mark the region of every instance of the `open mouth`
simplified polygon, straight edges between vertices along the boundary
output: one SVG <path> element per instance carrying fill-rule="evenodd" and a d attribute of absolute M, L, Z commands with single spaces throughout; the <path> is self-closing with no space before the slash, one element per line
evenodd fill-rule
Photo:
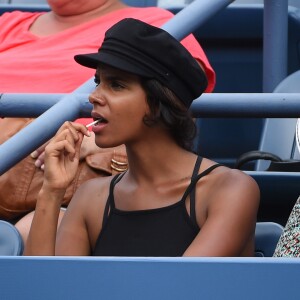
<path fill-rule="evenodd" d="M 93 117 L 94 121 L 86 125 L 86 128 L 88 128 L 92 126 L 96 126 L 102 123 L 107 123 L 107 120 L 101 117 L 99 118 L 94 118 Z"/>
<path fill-rule="evenodd" d="M 101 117 L 99 118 L 94 118 L 94 122 L 96 122 L 94 124 L 95 126 L 101 123 L 107 123 L 107 120 Z"/>

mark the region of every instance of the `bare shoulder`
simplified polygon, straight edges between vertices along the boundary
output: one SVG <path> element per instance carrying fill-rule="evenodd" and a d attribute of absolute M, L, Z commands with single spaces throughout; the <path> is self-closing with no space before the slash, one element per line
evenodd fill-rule
<path fill-rule="evenodd" d="M 216 184 L 219 188 L 240 191 L 247 189 L 250 191 L 259 193 L 259 189 L 257 183 L 253 178 L 242 171 L 236 169 L 232 169 L 224 166 L 220 166 L 211 172 L 211 180 L 216 187 Z M 209 160 L 204 160 L 203 169 L 205 169 L 217 163 Z"/>
<path fill-rule="evenodd" d="M 113 176 L 107 176 L 103 177 L 100 177 L 92 179 L 89 180 L 83 183 L 76 191 L 71 201 L 71 203 L 76 203 L 76 205 L 91 206 L 91 204 L 95 204 L 101 202 L 106 202 L 109 192 L 109 188 L 111 181 L 113 178 Z"/>
<path fill-rule="evenodd" d="M 113 178 L 113 176 L 105 176 L 103 177 L 99 177 L 92 179 L 88 180 L 81 185 L 80 186 L 76 192 L 77 193 L 83 193 L 87 195 L 93 194 L 99 192 L 99 191 L 103 192 L 103 188 L 104 189 L 108 188 Z"/>
<path fill-rule="evenodd" d="M 228 168 L 223 166 L 219 166 L 200 179 L 197 184 L 196 195 L 196 211 L 197 221 L 201 229 L 197 237 L 186 253 L 186 255 L 223 256 L 249 256 L 253 255 L 254 247 L 254 237 L 255 227 L 260 198 L 260 194 L 258 186 L 255 180 L 243 172 L 238 170 Z M 200 168 L 201 173 L 217 163 L 214 162 L 204 158 Z"/>
<path fill-rule="evenodd" d="M 240 205 L 244 206 L 245 204 L 253 207 L 253 209 L 258 208 L 260 197 L 260 193 L 258 185 L 252 177 L 241 171 L 236 169 L 231 169 L 227 167 L 221 166 L 212 171 L 207 178 L 207 186 L 205 189 L 209 199 L 212 204 L 218 203 L 218 206 L 223 204 L 226 205 L 230 203 L 233 205 L 241 206 Z M 209 160 L 205 160 L 203 168 L 207 168 L 215 163 Z"/>

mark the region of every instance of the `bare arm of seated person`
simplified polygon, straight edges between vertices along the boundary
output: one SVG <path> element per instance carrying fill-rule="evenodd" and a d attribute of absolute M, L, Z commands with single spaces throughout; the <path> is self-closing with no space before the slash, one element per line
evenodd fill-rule
<path fill-rule="evenodd" d="M 87 181 L 77 190 L 65 214 L 57 233 L 56 248 L 55 255 L 86 256 L 91 255 L 102 227 L 102 222 L 105 206 L 109 191 L 109 185 L 112 178 L 110 177 L 102 177 Z"/>
<path fill-rule="evenodd" d="M 78 167 L 80 156 L 80 149 L 84 135 L 89 136 L 89 132 L 83 125 L 69 122 L 65 122 L 45 149 L 45 158 L 46 168 L 45 168 L 43 185 L 38 195 L 36 209 L 29 235 L 24 251 L 24 255 L 54 255 L 57 226 L 61 203 L 67 188 L 74 178 Z"/>
<path fill-rule="evenodd" d="M 260 195 L 259 189 L 256 182 L 249 176 L 239 171 L 229 169 L 221 166 L 199 181 L 197 187 L 196 216 L 200 231 L 192 243 L 185 252 L 184 256 L 254 256 L 254 241 L 255 227 Z M 205 162 L 211 164 L 207 159 Z"/>

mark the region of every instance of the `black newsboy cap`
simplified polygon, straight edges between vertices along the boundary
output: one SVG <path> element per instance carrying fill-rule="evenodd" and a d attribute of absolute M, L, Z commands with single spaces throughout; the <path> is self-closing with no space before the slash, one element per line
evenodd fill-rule
<path fill-rule="evenodd" d="M 200 96 L 205 90 L 207 86 L 207 79 L 205 73 L 185 47 L 167 32 L 162 29 L 153 26 L 136 19 L 131 18 L 127 18 L 120 21 L 107 30 L 102 44 L 97 53 L 83 54 L 76 55 L 74 58 L 80 64 L 87 67 L 96 69 L 99 63 L 103 63 L 108 65 L 143 77 L 156 79 L 175 93 L 178 98 L 184 103 L 186 107 L 190 106 L 193 100 Z"/>

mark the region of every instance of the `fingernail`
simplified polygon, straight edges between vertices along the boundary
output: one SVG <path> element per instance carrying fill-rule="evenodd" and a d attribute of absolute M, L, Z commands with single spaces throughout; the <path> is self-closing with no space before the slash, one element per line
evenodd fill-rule
<path fill-rule="evenodd" d="M 31 157 L 33 158 L 37 158 L 38 157 L 38 153 L 39 152 L 35 151 L 31 153 Z"/>
<path fill-rule="evenodd" d="M 41 166 L 41 170 L 45 171 L 44 170 L 45 167 L 43 163 Z"/>
<path fill-rule="evenodd" d="M 42 164 L 40 160 L 36 160 L 35 162 L 35 166 L 38 168 L 41 167 Z"/>

